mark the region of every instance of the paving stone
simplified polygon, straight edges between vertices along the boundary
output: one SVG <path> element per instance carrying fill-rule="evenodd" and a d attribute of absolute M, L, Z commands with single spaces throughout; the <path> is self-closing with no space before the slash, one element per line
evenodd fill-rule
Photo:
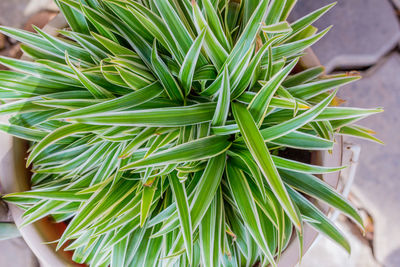
<path fill-rule="evenodd" d="M 400 151 L 400 120 L 399 116 L 400 90 L 400 54 L 394 53 L 372 69 L 363 74 L 364 78 L 343 88 L 338 96 L 347 100 L 346 105 L 364 107 L 385 107 L 385 112 L 360 122 L 360 124 L 373 129 L 377 131 L 377 136 L 385 142 L 385 146 L 358 139 L 349 140 L 361 144 L 361 152 L 359 164 L 353 189 L 354 194 L 359 198 L 364 207 L 368 209 L 374 220 L 374 247 L 376 258 L 387 267 L 400 267 L 400 193 L 399 165 Z"/>
<path fill-rule="evenodd" d="M 29 18 L 24 27 L 24 30 L 35 32 L 35 31 L 32 25 L 34 25 L 37 27 L 42 29 L 45 25 L 49 23 L 58 13 L 53 11 L 43 10 L 36 13 Z"/>
<path fill-rule="evenodd" d="M 340 220 L 336 223 L 351 244 L 352 253 L 350 255 L 342 248 L 327 238 L 323 236 L 318 237 L 315 243 L 304 256 L 301 263 L 301 264 L 296 267 L 338 267 L 342 266 L 351 267 L 382 267 L 373 257 L 370 247 L 364 242 L 355 236 L 352 232 L 349 224 L 342 220 Z"/>
<path fill-rule="evenodd" d="M 4 34 L 0 33 L 0 50 L 4 49 L 6 44 L 6 36 Z"/>
<path fill-rule="evenodd" d="M 392 2 L 399 11 L 400 9 L 400 0 L 391 0 Z"/>
<path fill-rule="evenodd" d="M 25 22 L 27 18 L 26 14 L 25 13 L 26 6 L 28 5 L 29 1 L 30 0 L 0 0 L 0 24 L 2 25 L 14 27 L 21 27 Z"/>
<path fill-rule="evenodd" d="M 21 28 L 27 21 L 29 17 L 38 12 L 45 10 L 54 12 L 59 10 L 58 9 L 54 1 L 55 0 L 0 0 L 0 25 L 2 25 Z"/>
<path fill-rule="evenodd" d="M 353 68 L 373 65 L 384 55 L 397 45 L 400 38 L 400 28 L 393 8 L 389 0 L 338 0 L 336 5 L 330 11 L 317 21 L 314 25 L 320 29 L 324 29 L 330 25 L 334 26 L 327 35 L 312 47 L 319 58 L 322 64 L 326 66 L 328 72 L 336 68 Z M 297 19 L 312 11 L 332 2 L 334 0 L 299 0 L 291 16 L 291 20 Z"/>
<path fill-rule="evenodd" d="M 43 10 L 52 11 L 58 11 L 58 8 L 54 0 L 30 0 L 29 4 L 26 6 L 25 10 L 25 14 L 27 15 L 31 15 Z"/>
<path fill-rule="evenodd" d="M 39 267 L 39 263 L 22 238 L 15 238 L 7 240 L 3 241 L 0 241 L 0 266 L 24 267 Z"/>
<path fill-rule="evenodd" d="M 5 202 L 1 201 L 0 202 L 0 222 L 11 222 L 13 221 L 10 212 L 9 214 L 9 210 Z M 1 190 L 1 186 L 0 184 L 0 188 Z"/>

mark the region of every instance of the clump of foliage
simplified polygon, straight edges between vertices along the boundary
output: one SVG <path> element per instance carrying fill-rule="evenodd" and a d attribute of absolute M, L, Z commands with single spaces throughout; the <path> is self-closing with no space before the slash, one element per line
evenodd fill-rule
<path fill-rule="evenodd" d="M 0 62 L 15 71 L 0 71 L 0 97 L 5 103 L 0 106 L 0 114 L 13 114 L 8 125 L 1 125 L 0 129 L 32 143 L 26 166 L 32 166 L 32 191 L 6 195 L 5 200 L 17 204 L 24 209 L 25 225 L 50 215 L 58 222 L 68 221 L 68 226 L 58 242 L 58 248 L 66 244 L 66 249 L 74 251 L 73 260 L 93 266 L 189 266 L 251 266 L 257 263 L 274 265 L 294 233 L 301 237 L 306 223 L 350 251 L 349 244 L 339 230 L 313 203 L 312 199 L 318 199 L 341 211 L 362 227 L 362 221 L 356 210 L 342 197 L 314 174 L 340 171 L 342 167 L 328 167 L 312 165 L 282 157 L 279 151 L 289 148 L 304 150 L 332 150 L 335 134 L 348 134 L 379 141 L 370 135 L 370 130 L 351 123 L 382 110 L 337 107 L 336 88 L 360 78 L 352 75 L 323 76 L 323 67 L 307 69 L 295 74 L 294 69 L 306 49 L 324 36 L 328 29 L 318 32 L 311 24 L 333 6 L 325 6 L 290 24 L 286 20 L 295 0 L 248 0 L 238 1 L 216 0 L 56 0 L 69 25 L 56 38 L 37 28 L 35 33 L 3 27 L 1 32 L 23 43 L 21 48 L 31 60 L 19 60 L 1 57 Z"/>

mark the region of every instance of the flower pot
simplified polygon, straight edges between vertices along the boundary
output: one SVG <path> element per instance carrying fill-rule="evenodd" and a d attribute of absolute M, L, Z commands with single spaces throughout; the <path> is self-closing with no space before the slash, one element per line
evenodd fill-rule
<path fill-rule="evenodd" d="M 34 253 L 44 267 L 84 266 L 72 261 L 72 252 L 68 252 L 63 250 L 55 251 L 56 245 L 53 241 L 57 240 L 61 235 L 66 227 L 65 223 L 54 223 L 48 218 L 44 218 L 36 222 L 20 229 L 21 234 L 25 241 Z M 0 187 L 3 194 L 30 190 L 30 172 L 26 167 L 25 160 L 27 156 L 28 142 L 2 133 L 0 135 Z M 60 13 L 47 25 L 43 28 L 47 33 L 57 35 L 57 29 L 63 28 L 66 24 L 64 17 Z M 9 205 L 9 209 L 14 220 L 17 226 L 21 225 L 23 211 L 15 205 Z M 5 122 L 5 118 L 0 118 L 0 121 Z"/>
<path fill-rule="evenodd" d="M 71 257 L 72 253 L 61 250 L 55 251 L 55 243 L 48 243 L 58 239 L 65 228 L 65 224 L 59 224 L 53 223 L 48 217 L 43 219 L 21 229 L 21 233 L 26 242 L 44 266 L 52 267 L 65 266 L 82 266 L 73 262 Z M 0 134 L 0 182 L 3 193 L 9 193 L 25 191 L 30 189 L 30 172 L 25 166 L 25 161 L 28 145 L 26 141 L 11 137 L 4 134 Z M 341 137 L 337 137 L 335 145 L 332 153 L 325 151 L 316 151 L 312 153 L 311 163 L 326 166 L 338 166 L 342 165 L 342 158 L 343 146 Z M 298 262 L 300 257 L 297 237 L 293 237 L 288 246 L 279 259 L 278 265 L 284 267 L 289 267 L 293 266 Z M 315 240 L 318 234 L 317 232 L 307 225 L 304 226 L 304 245 L 303 254 L 307 251 Z M 61 15 L 59 15 L 43 29 L 48 33 L 55 35 L 57 29 L 62 28 L 66 25 L 65 21 Z M 310 49 L 308 52 L 302 59 L 299 64 L 300 68 L 310 67 L 319 65 L 318 60 Z M 340 172 L 323 175 L 321 178 L 332 187 L 336 188 L 339 180 Z M 11 213 L 17 225 L 21 225 L 23 211 L 14 205 L 10 205 Z M 329 211 L 329 207 L 320 203 L 316 203 L 326 215 Z"/>

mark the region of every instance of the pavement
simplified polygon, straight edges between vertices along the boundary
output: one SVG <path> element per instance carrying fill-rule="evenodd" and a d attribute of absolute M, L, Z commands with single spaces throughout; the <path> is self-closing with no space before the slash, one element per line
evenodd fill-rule
<path fill-rule="evenodd" d="M 368 108 L 379 107 L 384 107 L 385 112 L 363 120 L 359 124 L 375 130 L 378 138 L 386 142 L 384 146 L 364 140 L 345 137 L 345 142 L 352 142 L 361 145 L 361 153 L 355 181 L 352 187 L 351 198 L 362 211 L 368 215 L 372 230 L 369 236 L 363 237 L 357 229 L 347 220 L 338 220 L 339 227 L 344 230 L 350 241 L 353 249 L 351 257 L 347 255 L 344 251 L 327 239 L 321 238 L 305 256 L 301 265 L 307 267 L 331 266 L 364 267 L 374 266 L 395 267 L 400 267 L 400 229 L 399 225 L 400 217 L 400 165 L 398 161 L 400 154 L 400 118 L 400 52 L 399 48 L 400 34 L 399 20 L 400 0 L 338 0 L 337 5 L 316 23 L 317 27 L 323 28 L 330 25 L 334 25 L 333 30 L 312 48 L 323 64 L 327 65 L 327 70 L 333 72 L 344 70 L 358 70 L 364 78 L 339 90 L 339 97 L 347 101 L 344 105 Z M 298 18 L 305 13 L 318 8 L 330 2 L 325 0 L 298 0 L 293 18 Z"/>
<path fill-rule="evenodd" d="M 350 222 L 341 216 L 336 222 L 350 241 L 353 250 L 350 256 L 328 239 L 320 237 L 304 257 L 300 266 L 309 267 L 380 267 L 400 267 L 400 171 L 398 160 L 400 156 L 400 121 L 399 117 L 400 95 L 400 27 L 399 20 L 400 0 L 337 0 L 338 4 L 314 25 L 321 29 L 334 24 L 333 29 L 318 43 L 312 48 L 329 72 L 348 70 L 358 70 L 364 79 L 341 89 L 339 96 L 347 101 L 344 105 L 364 107 L 385 107 L 385 112 L 360 122 L 360 124 L 371 128 L 377 131 L 377 136 L 385 142 L 385 146 L 357 139 L 345 138 L 345 142 L 354 142 L 361 145 L 361 154 L 355 181 L 349 197 L 361 211 L 368 225 L 368 234 L 365 236 Z M 15 27 L 23 27 L 33 14 L 44 9 L 55 10 L 50 0 L 0 0 L 0 24 Z M 21 239 L 0 242 L 0 266 L 37 266 L 37 262 Z M 311 11 L 330 3 L 333 0 L 298 0 L 294 13 L 289 17 L 292 21 Z M 4 39 L 0 34 L 0 54 L 12 54 L 13 40 Z M 0 220 L 5 217 L 4 206 L 0 211 Z M 16 258 L 24 258 L 28 261 L 16 262 Z M 20 255 L 21 257 L 10 257 L 10 255 Z"/>

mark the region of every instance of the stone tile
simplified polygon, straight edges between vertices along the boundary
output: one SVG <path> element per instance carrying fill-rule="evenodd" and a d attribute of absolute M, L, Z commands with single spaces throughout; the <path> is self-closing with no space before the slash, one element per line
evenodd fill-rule
<path fill-rule="evenodd" d="M 25 14 L 27 15 L 31 15 L 43 10 L 52 11 L 58 11 L 58 8 L 54 0 L 30 0 L 29 4 L 26 6 L 25 10 Z"/>
<path fill-rule="evenodd" d="M 328 34 L 316 44 L 312 47 L 322 64 L 326 66 L 328 72 L 336 68 L 344 67 L 349 68 L 368 66 L 372 65 L 377 62 L 380 58 L 394 48 L 400 39 L 400 27 L 391 4 L 388 0 L 338 0 L 336 5 L 318 21 L 314 25 L 320 29 L 323 29 L 331 25 L 334 26 Z M 317 9 L 325 5 L 333 2 L 333 0 L 299 0 L 296 5 L 291 17 L 291 20 L 300 18 L 309 12 Z"/>
<path fill-rule="evenodd" d="M 0 241 L 0 266 L 24 267 L 39 267 L 39 263 L 22 238 L 15 238 L 10 240 Z"/>
<path fill-rule="evenodd" d="M 58 11 L 58 9 L 54 1 L 55 0 L 0 0 L 0 25 L 2 25 L 21 28 L 24 24 L 28 21 L 29 17 L 38 12 L 46 10 L 51 12 Z"/>
<path fill-rule="evenodd" d="M 0 3 L 0 24 L 2 25 L 14 27 L 22 27 L 26 20 L 27 20 L 27 16 L 25 14 L 25 9 L 29 2 L 29 0 L 1 0 Z"/>
<path fill-rule="evenodd" d="M 385 112 L 360 122 L 361 124 L 377 131 L 377 136 L 385 142 L 385 146 L 357 139 L 350 140 L 361 145 L 361 155 L 353 188 L 353 192 L 360 200 L 373 217 L 374 221 L 374 247 L 376 258 L 386 267 L 400 267 L 400 229 L 399 225 L 400 217 L 400 166 L 399 162 L 400 154 L 400 110 L 399 106 L 400 100 L 400 54 L 394 53 L 372 69 L 363 74 L 364 78 L 357 82 L 347 86 L 340 91 L 339 97 L 347 100 L 346 105 L 365 107 L 385 107 Z"/>
<path fill-rule="evenodd" d="M 0 33 L 0 50 L 4 49 L 6 44 L 6 36 L 4 34 Z"/>
<path fill-rule="evenodd" d="M 391 0 L 392 2 L 399 11 L 400 9 L 400 0 Z"/>
<path fill-rule="evenodd" d="M 36 13 L 29 18 L 24 27 L 24 30 L 35 32 L 35 31 L 32 25 L 34 25 L 37 27 L 42 29 L 45 25 L 46 25 L 59 13 L 52 11 L 43 10 Z"/>
<path fill-rule="evenodd" d="M 10 213 L 8 208 L 5 202 L 1 201 L 0 202 L 0 222 L 12 222 L 13 220 Z M 0 184 L 0 188 L 1 190 L 1 186 Z"/>
<path fill-rule="evenodd" d="M 352 252 L 350 255 L 342 248 L 324 236 L 319 236 L 314 244 L 304 256 L 301 263 L 301 264 L 296 267 L 338 267 L 342 266 L 351 267 L 382 267 L 373 257 L 370 247 L 364 242 L 358 238 L 352 233 L 351 228 L 345 221 L 339 220 L 336 224 L 343 232 L 343 233 L 350 243 L 352 248 Z"/>

